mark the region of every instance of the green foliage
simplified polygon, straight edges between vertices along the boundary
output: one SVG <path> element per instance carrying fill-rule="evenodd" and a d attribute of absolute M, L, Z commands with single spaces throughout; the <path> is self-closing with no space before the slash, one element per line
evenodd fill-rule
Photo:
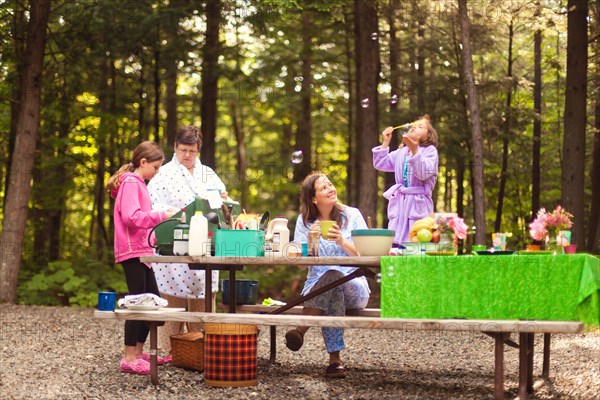
<path fill-rule="evenodd" d="M 18 288 L 18 300 L 19 304 L 42 305 L 66 305 L 82 307 L 96 307 L 99 291 L 114 291 L 118 293 L 126 293 L 127 289 L 122 268 L 120 264 L 115 267 L 110 267 L 93 260 L 83 260 L 79 262 L 57 261 L 48 263 L 47 267 L 42 269 L 41 272 L 33 273 L 29 279 L 25 278 L 32 273 L 24 270 L 20 276 L 21 282 Z"/>
<path fill-rule="evenodd" d="M 91 2 L 56 1 L 51 16 L 43 79 L 41 124 L 19 288 L 19 303 L 94 306 L 98 290 L 127 291 L 121 268 L 111 266 L 111 204 L 108 196 L 100 197 L 106 178 L 127 160 L 134 145 L 145 138 L 165 144 L 165 84 L 167 65 L 173 62 L 178 66 L 177 113 L 178 123 L 200 125 L 202 51 L 206 22 L 200 2 L 102 0 Z M 541 154 L 541 205 L 552 209 L 560 199 L 566 47 L 564 1 L 541 0 L 542 16 L 534 16 L 533 3 L 487 0 L 471 4 L 473 59 L 479 97 L 484 145 L 484 166 L 471 166 L 471 133 L 466 114 L 456 10 L 445 2 L 378 1 L 380 28 L 374 40 L 381 50 L 379 117 L 381 127 L 405 122 L 429 112 L 439 135 L 440 172 L 436 203 L 437 210 L 456 211 L 458 187 L 465 188 L 465 221 L 472 226 L 473 202 L 471 168 L 484 168 L 488 235 L 495 219 L 501 169 L 507 89 L 512 89 L 511 126 L 508 133 L 509 155 L 501 230 L 513 233 L 511 248 L 521 248 L 529 241 L 527 224 L 531 216 L 531 167 L 533 108 L 533 30 L 542 29 L 543 96 Z M 216 146 L 217 171 L 233 199 L 240 199 L 244 187 L 237 173 L 237 143 L 233 130 L 232 103 L 236 105 L 246 137 L 248 200 L 246 211 L 286 216 L 292 229 L 298 210 L 299 183 L 294 182 L 290 154 L 298 147 L 296 135 L 301 114 L 302 62 L 308 54 L 311 61 L 312 168 L 326 171 L 337 186 L 340 199 L 347 202 L 347 164 L 353 160 L 350 144 L 356 118 L 354 87 L 356 83 L 352 1 L 223 0 L 222 55 L 220 59 Z M 12 26 L 17 21 L 10 9 L 0 13 L 0 97 L 7 100 L 0 103 L 0 132 L 12 132 L 19 78 L 19 35 L 25 26 Z M 263 296 L 287 298 L 300 290 L 305 273 L 290 268 L 246 269 L 239 276 L 259 279 Z M 398 93 L 391 93 L 390 22 L 394 25 L 400 48 L 396 64 L 401 79 Z M 11 136 L 0 135 L 0 199 L 5 196 Z M 512 77 L 507 77 L 508 29 L 511 20 L 514 24 Z M 311 49 L 303 48 L 303 35 L 309 29 Z M 458 169 L 465 170 L 464 181 L 456 181 Z M 586 185 L 586 205 L 590 202 L 591 185 Z M 390 107 L 392 94 L 398 95 L 397 107 Z M 586 171 L 591 171 L 591 155 L 586 160 Z"/>

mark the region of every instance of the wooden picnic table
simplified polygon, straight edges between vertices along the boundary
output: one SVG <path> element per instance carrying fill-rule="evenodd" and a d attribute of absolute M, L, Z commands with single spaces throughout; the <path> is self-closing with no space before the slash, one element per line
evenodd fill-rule
<path fill-rule="evenodd" d="M 390 265 L 412 259 L 408 264 L 415 264 L 418 272 L 418 266 L 421 261 L 428 264 L 435 263 L 436 257 L 422 256 L 406 257 L 237 257 L 148 256 L 140 258 L 143 263 L 169 263 L 188 264 L 191 269 L 205 270 L 208 275 L 214 270 L 229 270 L 230 288 L 229 313 L 211 314 L 212 306 L 208 295 L 206 305 L 207 313 L 159 313 L 139 314 L 133 311 L 119 314 L 96 312 L 100 318 L 138 319 L 151 321 L 151 355 L 156 353 L 155 341 L 157 320 L 192 321 L 227 323 L 251 323 L 271 326 L 273 356 L 273 332 L 276 325 L 284 325 L 331 326 L 364 329 L 383 329 L 461 331 L 482 332 L 495 339 L 494 359 L 495 357 L 495 399 L 504 399 L 504 380 L 503 353 L 505 344 L 519 349 L 519 397 L 524 397 L 533 391 L 533 355 L 534 347 L 533 334 L 544 333 L 544 346 L 543 377 L 547 378 L 549 374 L 550 333 L 577 333 L 583 330 L 584 324 L 576 320 L 567 321 L 525 320 L 487 317 L 483 319 L 472 316 L 468 319 L 458 315 L 453 318 L 425 318 L 417 316 L 411 317 L 407 316 L 390 318 L 349 316 L 343 317 L 325 317 L 297 315 L 271 315 L 285 313 L 308 299 L 358 276 L 374 276 L 373 269 L 379 269 L 382 264 L 386 266 L 383 272 L 388 272 Z M 353 266 L 357 269 L 349 275 L 320 290 L 287 302 L 286 306 L 267 310 L 268 314 L 236 314 L 235 288 L 236 272 L 242 270 L 245 265 L 281 266 L 336 265 Z M 457 256 L 452 258 L 444 257 L 445 263 L 468 263 L 471 257 Z M 205 293 L 212 293 L 212 279 L 206 279 Z M 518 333 L 519 343 L 514 342 L 510 337 L 510 333 Z M 489 257 L 487 262 L 493 262 L 494 258 Z M 158 382 L 157 377 L 153 376 L 153 382 Z M 507 291 L 506 296 L 511 297 L 511 293 Z M 501 295 L 495 301 L 502 301 Z"/>

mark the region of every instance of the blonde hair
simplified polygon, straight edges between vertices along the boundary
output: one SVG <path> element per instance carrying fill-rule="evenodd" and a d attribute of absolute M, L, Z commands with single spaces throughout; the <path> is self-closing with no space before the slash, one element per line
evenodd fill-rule
<path fill-rule="evenodd" d="M 136 146 L 133 152 L 131 162 L 120 167 L 118 171 L 109 178 L 107 184 L 107 190 L 110 192 L 117 190 L 120 184 L 120 176 L 126 172 L 134 172 L 140 165 L 142 159 L 146 159 L 147 162 L 164 161 L 164 153 L 157 143 L 150 141 L 144 141 Z"/>
<path fill-rule="evenodd" d="M 426 115 L 420 116 L 417 120 L 417 121 L 421 120 L 425 120 L 427 123 L 427 136 L 424 140 L 419 143 L 420 146 L 431 146 L 429 145 L 437 146 L 438 140 L 438 135 L 436 131 L 432 125 L 431 122 L 430 116 L 428 114 L 424 114 Z"/>

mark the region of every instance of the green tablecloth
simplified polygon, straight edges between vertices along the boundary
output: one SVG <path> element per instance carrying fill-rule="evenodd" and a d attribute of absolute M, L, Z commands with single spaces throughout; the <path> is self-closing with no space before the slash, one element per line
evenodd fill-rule
<path fill-rule="evenodd" d="M 600 325 L 600 258 L 585 254 L 569 255 L 429 256 L 390 256 L 381 258 L 381 317 L 414 318 L 520 319 L 581 321 L 589 325 Z"/>

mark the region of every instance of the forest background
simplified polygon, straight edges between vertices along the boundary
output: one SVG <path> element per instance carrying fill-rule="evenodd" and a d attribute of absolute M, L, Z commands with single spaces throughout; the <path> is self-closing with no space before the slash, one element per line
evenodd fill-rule
<path fill-rule="evenodd" d="M 99 289 L 127 293 L 122 268 L 114 263 L 112 248 L 112 202 L 105 190 L 106 179 L 130 159 L 132 149 L 142 140 L 158 141 L 171 160 L 176 129 L 185 124 L 200 126 L 205 137 L 200 160 L 215 169 L 230 193 L 248 211 L 289 217 L 292 231 L 298 211 L 299 182 L 312 170 L 324 170 L 336 186 L 341 202 L 357 207 L 379 227 L 386 226 L 386 205 L 381 193 L 393 182 L 393 176 L 373 170 L 370 149 L 380 143 L 379 133 L 385 126 L 402 124 L 428 113 L 439 135 L 439 178 L 434 194 L 436 211 L 457 212 L 475 231 L 475 241 L 490 243 L 491 232 L 512 232 L 508 247 L 519 250 L 531 242 L 527 226 L 541 206 L 551 210 L 559 204 L 574 214 L 573 239 L 580 251 L 600 253 L 600 62 L 600 1 L 394 0 L 269 1 L 239 0 L 0 0 L 0 188 L 2 215 L 0 274 L 0 300 L 28 304 L 95 306 Z M 246 277 L 260 277 L 261 295 L 282 298 L 297 294 L 304 278 L 301 270 L 277 269 L 245 272 Z M 302 162 L 291 156 L 302 150 Z"/>

